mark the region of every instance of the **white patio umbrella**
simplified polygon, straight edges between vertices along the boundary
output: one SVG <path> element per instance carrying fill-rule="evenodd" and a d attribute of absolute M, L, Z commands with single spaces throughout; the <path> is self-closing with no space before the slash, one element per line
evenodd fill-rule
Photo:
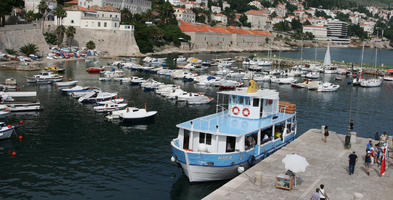
<path fill-rule="evenodd" d="M 286 170 L 290 170 L 295 173 L 301 172 L 305 172 L 306 168 L 309 164 L 305 158 L 297 154 L 287 154 L 283 160 L 281 161 L 284 163 L 285 167 Z"/>

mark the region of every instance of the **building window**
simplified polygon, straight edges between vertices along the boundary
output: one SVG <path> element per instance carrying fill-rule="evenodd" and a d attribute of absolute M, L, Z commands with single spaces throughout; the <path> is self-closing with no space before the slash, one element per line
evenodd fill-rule
<path fill-rule="evenodd" d="M 98 27 L 102 26 L 101 25 L 100 21 L 99 23 L 98 21 Z"/>
<path fill-rule="evenodd" d="M 71 20 L 72 25 L 74 22 L 74 20 Z"/>
<path fill-rule="evenodd" d="M 104 27 L 107 27 L 107 22 L 104 22 Z"/>
<path fill-rule="evenodd" d="M 110 18 L 112 18 L 112 15 L 110 15 Z"/>

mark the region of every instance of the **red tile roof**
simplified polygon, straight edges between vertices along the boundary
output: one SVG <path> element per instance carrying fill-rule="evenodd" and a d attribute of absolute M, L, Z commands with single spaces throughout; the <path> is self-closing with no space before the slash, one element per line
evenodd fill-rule
<path fill-rule="evenodd" d="M 63 2 L 66 4 L 73 4 L 77 5 L 78 4 L 78 0 L 71 0 L 73 1 Z"/>
<path fill-rule="evenodd" d="M 263 11 L 259 10 L 250 10 L 246 12 L 246 14 L 251 15 L 264 15 L 265 13 Z"/>
<path fill-rule="evenodd" d="M 88 9 L 77 5 L 72 5 L 74 6 L 66 7 L 65 6 L 64 10 L 69 11 L 88 11 Z"/>
<path fill-rule="evenodd" d="M 273 35 L 269 32 L 264 31 L 248 30 L 239 28 L 232 26 L 227 27 L 219 26 L 211 27 L 207 25 L 204 25 L 200 26 L 192 24 L 182 21 L 179 27 L 182 31 L 183 32 L 210 32 L 214 33 L 233 34 L 241 34 L 260 35 L 270 36 Z"/>

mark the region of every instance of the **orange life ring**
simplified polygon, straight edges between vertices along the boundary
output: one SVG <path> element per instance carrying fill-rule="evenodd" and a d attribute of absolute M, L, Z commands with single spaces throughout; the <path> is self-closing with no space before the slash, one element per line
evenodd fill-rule
<path fill-rule="evenodd" d="M 232 108 L 232 112 L 234 115 L 238 115 L 240 111 L 240 109 L 236 106 Z M 235 111 L 236 110 L 238 111 Z"/>
<path fill-rule="evenodd" d="M 244 108 L 242 112 L 242 114 L 246 117 L 250 115 L 250 110 L 248 108 Z"/>

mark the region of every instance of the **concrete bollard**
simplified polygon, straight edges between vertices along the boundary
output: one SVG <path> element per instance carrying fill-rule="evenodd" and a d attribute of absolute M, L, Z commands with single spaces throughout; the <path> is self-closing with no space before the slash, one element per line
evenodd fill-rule
<path fill-rule="evenodd" d="M 393 145 L 392 136 L 388 136 L 388 142 L 387 140 L 388 146 L 388 147 L 392 147 Z"/>
<path fill-rule="evenodd" d="M 255 184 L 257 185 L 261 185 L 262 183 L 262 172 L 260 171 L 256 171 L 255 174 Z"/>
<path fill-rule="evenodd" d="M 354 194 L 353 192 L 353 200 L 361 200 L 364 196 L 360 193 L 355 192 Z"/>
<path fill-rule="evenodd" d="M 351 138 L 350 142 L 351 144 L 355 144 L 356 142 L 357 137 L 357 133 L 355 132 L 350 132 Z"/>

